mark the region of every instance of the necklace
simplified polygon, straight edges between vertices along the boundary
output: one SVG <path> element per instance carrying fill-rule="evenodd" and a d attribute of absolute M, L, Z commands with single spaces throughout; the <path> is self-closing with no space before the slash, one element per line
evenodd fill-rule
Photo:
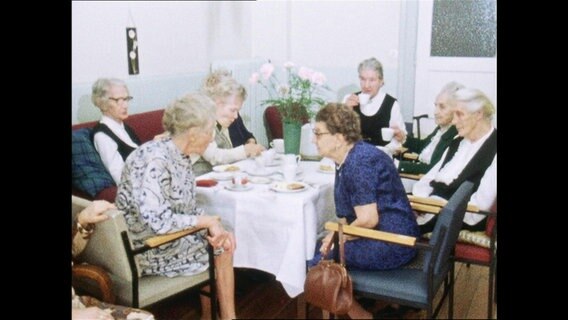
<path fill-rule="evenodd" d="M 352 145 L 351 145 L 345 154 L 345 155 L 342 161 L 339 165 L 336 165 L 337 172 L 338 171 L 339 171 L 345 162 L 346 159 L 350 152 L 353 147 Z"/>

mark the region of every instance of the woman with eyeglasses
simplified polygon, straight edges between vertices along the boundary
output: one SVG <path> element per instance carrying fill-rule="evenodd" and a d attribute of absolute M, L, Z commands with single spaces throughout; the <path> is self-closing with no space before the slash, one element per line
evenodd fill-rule
<path fill-rule="evenodd" d="M 362 140 L 358 114 L 345 104 L 329 103 L 317 113 L 313 141 L 316 145 L 320 155 L 332 159 L 336 165 L 334 196 L 337 217 L 342 224 L 412 236 L 419 236 L 419 228 L 398 173 L 391 157 L 371 144 Z M 378 241 L 347 236 L 345 247 L 345 261 L 348 269 L 376 270 L 393 269 L 407 264 L 416 254 L 416 249 Z M 354 301 L 352 309 L 347 314 L 353 319 L 371 319 L 371 314 Z M 321 247 L 309 263 L 312 267 L 320 260 L 332 238 L 333 233 L 329 232 L 323 239 Z"/>
<path fill-rule="evenodd" d="M 92 101 L 95 106 L 101 110 L 102 114 L 101 120 L 93 129 L 93 143 L 100 156 L 103 163 L 117 185 L 120 181 L 122 170 L 124 166 L 124 162 L 130 153 L 139 146 L 141 142 L 133 130 L 123 122 L 128 118 L 128 102 L 132 100 L 125 82 L 119 79 L 109 78 L 100 78 L 92 85 Z"/>

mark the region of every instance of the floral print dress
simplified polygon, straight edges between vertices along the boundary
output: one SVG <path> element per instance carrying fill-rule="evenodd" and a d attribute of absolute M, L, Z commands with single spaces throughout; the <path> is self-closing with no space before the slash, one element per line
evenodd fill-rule
<path fill-rule="evenodd" d="M 130 236 L 135 247 L 141 246 L 146 238 L 157 235 L 169 233 L 195 226 L 197 222 L 197 217 L 204 214 L 203 210 L 197 207 L 196 201 L 195 178 L 192 168 L 190 157 L 182 153 L 174 144 L 170 137 L 166 139 L 147 142 L 134 151 L 126 160 L 117 194 L 116 203 L 117 208 L 123 211 Z M 200 273 L 208 268 L 207 242 L 204 231 L 193 235 L 190 235 L 137 256 L 138 262 L 142 270 L 142 275 L 163 275 L 172 277 L 179 275 L 190 275 Z"/>

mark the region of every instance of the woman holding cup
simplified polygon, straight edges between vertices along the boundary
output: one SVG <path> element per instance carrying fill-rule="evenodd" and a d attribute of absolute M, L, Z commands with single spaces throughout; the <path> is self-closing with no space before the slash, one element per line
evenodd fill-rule
<path fill-rule="evenodd" d="M 407 133 L 399 105 L 396 99 L 390 95 L 380 90 L 384 85 L 382 64 L 376 58 L 370 58 L 361 62 L 358 67 L 359 78 L 361 91 L 347 95 L 343 98 L 343 103 L 352 108 L 359 115 L 361 123 L 361 131 L 363 139 L 377 146 L 381 146 L 385 147 L 393 153 L 397 151 L 405 141 Z M 390 138 L 382 133 L 382 128 L 392 128 L 392 135 Z"/>

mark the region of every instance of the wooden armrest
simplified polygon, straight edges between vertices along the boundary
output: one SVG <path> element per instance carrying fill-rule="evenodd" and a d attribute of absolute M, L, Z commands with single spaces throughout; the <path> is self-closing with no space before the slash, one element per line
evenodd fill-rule
<path fill-rule="evenodd" d="M 394 243 L 409 246 L 415 246 L 416 238 L 408 236 L 387 232 L 374 230 L 365 228 L 346 225 L 343 225 L 343 232 L 350 235 L 362 237 Z M 338 231 L 338 222 L 327 222 L 325 225 L 325 229 L 331 231 Z"/>
<path fill-rule="evenodd" d="M 429 213 L 436 214 L 441 213 L 439 212 L 443 209 L 441 207 L 424 204 L 417 203 L 413 202 L 409 203 L 411 204 L 412 209 L 416 211 Z"/>
<path fill-rule="evenodd" d="M 417 153 L 405 153 L 402 155 L 404 159 L 409 160 L 417 160 L 419 156 Z"/>
<path fill-rule="evenodd" d="M 156 236 L 146 239 L 144 243 L 147 247 L 152 248 L 158 247 L 164 244 L 178 239 L 183 237 L 197 232 L 207 228 L 188 228 L 183 230 L 162 235 Z M 219 222 L 221 217 L 214 216 Z"/>
<path fill-rule="evenodd" d="M 113 304 L 115 303 L 115 298 L 114 294 L 112 290 L 112 281 L 109 275 L 103 268 L 93 265 L 82 264 L 80 265 L 74 265 L 72 269 L 72 275 L 74 280 L 78 280 L 82 278 L 92 280 L 96 283 L 101 294 L 101 297 L 96 297 L 105 302 Z"/>
<path fill-rule="evenodd" d="M 447 201 L 442 199 L 437 199 L 422 197 L 415 196 L 410 194 L 409 193 L 408 198 L 411 203 L 412 206 L 414 204 L 412 203 L 420 204 L 424 204 L 430 206 L 444 207 L 447 203 Z M 468 203 L 466 211 L 471 212 L 478 213 L 480 212 L 479 208 L 475 205 Z M 434 213 L 438 213 L 436 212 L 431 212 Z"/>
<path fill-rule="evenodd" d="M 402 173 L 402 172 L 398 175 L 402 178 L 406 178 L 414 180 L 420 180 L 421 177 L 425 175 L 423 174 L 416 174 Z"/>

